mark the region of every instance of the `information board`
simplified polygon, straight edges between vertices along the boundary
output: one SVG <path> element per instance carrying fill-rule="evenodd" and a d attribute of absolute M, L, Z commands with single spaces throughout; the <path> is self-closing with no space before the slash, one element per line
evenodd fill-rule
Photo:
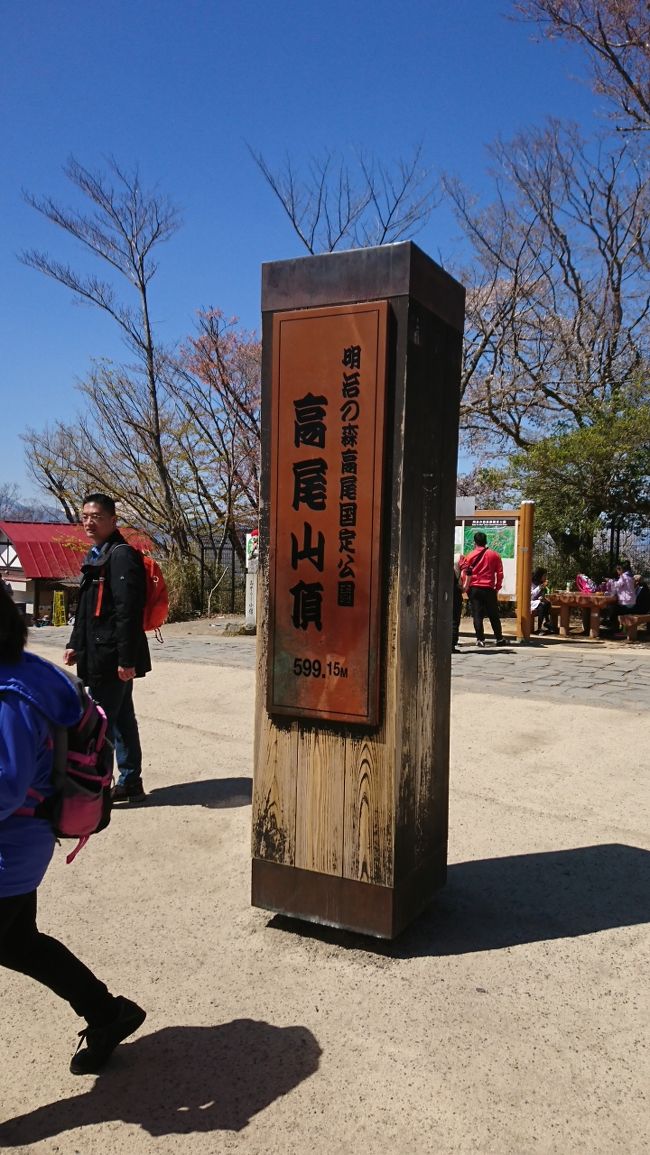
<path fill-rule="evenodd" d="M 270 603 L 268 712 L 368 724 L 378 722 L 381 524 L 388 302 L 375 302 L 273 314 L 273 346 L 269 574 Z"/>
<path fill-rule="evenodd" d="M 488 547 L 500 554 L 503 563 L 504 579 L 500 594 L 515 599 L 516 593 L 516 568 L 518 525 L 518 518 L 497 518 L 469 517 L 456 520 L 454 558 L 456 562 L 460 556 L 469 554 L 474 548 L 474 534 L 479 531 L 485 533 Z"/>

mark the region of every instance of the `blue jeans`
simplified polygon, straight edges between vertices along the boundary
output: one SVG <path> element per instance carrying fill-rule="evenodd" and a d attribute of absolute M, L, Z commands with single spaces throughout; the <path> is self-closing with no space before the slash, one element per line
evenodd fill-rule
<path fill-rule="evenodd" d="M 142 756 L 138 726 L 133 704 L 133 680 L 124 682 L 117 678 L 93 681 L 88 685 L 92 696 L 105 711 L 108 722 L 108 737 L 114 743 L 117 765 L 119 773 L 118 782 L 121 786 L 141 778 L 142 766 Z"/>

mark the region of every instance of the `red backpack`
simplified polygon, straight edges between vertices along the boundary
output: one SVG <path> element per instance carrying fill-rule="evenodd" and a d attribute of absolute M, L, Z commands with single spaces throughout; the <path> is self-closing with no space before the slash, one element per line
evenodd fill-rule
<path fill-rule="evenodd" d="M 169 609 L 169 597 L 165 579 L 159 564 L 151 555 L 143 553 L 142 556 L 144 564 L 146 581 L 146 597 L 143 618 L 143 629 L 147 632 L 153 631 L 157 632 L 167 620 Z"/>
<path fill-rule="evenodd" d="M 151 555 L 138 549 L 127 542 L 128 547 L 134 549 L 142 558 L 145 575 L 145 603 L 143 611 L 143 628 L 145 632 L 155 632 L 159 642 L 163 641 L 160 629 L 167 619 L 169 610 L 169 596 L 165 580 L 160 565 Z M 105 567 L 101 568 L 100 584 L 94 616 L 99 617 L 101 612 Z M 120 548 L 119 542 L 114 548 Z"/>

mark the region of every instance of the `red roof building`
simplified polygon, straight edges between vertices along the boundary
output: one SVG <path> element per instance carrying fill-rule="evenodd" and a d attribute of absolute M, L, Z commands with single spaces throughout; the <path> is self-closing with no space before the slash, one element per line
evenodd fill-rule
<path fill-rule="evenodd" d="M 54 592 L 60 590 L 64 592 L 67 612 L 71 593 L 78 585 L 81 563 L 92 543 L 82 525 L 66 523 L 40 523 L 0 521 L 0 577 L 11 586 L 14 599 L 34 619 L 51 616 Z M 151 541 L 147 536 L 128 529 L 121 529 L 125 536 L 135 547 L 149 551 L 153 548 Z"/>

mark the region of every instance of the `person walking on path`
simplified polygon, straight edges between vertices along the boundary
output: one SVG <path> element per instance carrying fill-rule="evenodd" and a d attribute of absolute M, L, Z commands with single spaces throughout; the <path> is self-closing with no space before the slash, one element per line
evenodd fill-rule
<path fill-rule="evenodd" d="M 102 493 L 91 493 L 84 500 L 82 518 L 86 533 L 93 543 L 81 566 L 82 573 L 79 600 L 73 628 L 64 656 L 65 665 L 77 665 L 78 674 L 107 715 L 110 740 L 114 743 L 119 776 L 114 792 L 114 801 L 138 802 L 145 798 L 142 781 L 142 752 L 133 701 L 133 681 L 151 670 L 149 650 L 143 627 L 143 617 L 146 595 L 146 579 L 142 554 L 128 544 L 117 528 L 116 508 L 113 499 Z"/>
<path fill-rule="evenodd" d="M 6 591 L 0 585 L 0 966 L 32 977 L 66 1001 L 88 1025 L 80 1033 L 80 1044 L 69 1065 L 73 1074 L 96 1074 L 106 1063 L 115 1047 L 143 1023 L 147 1013 L 132 1000 L 112 995 L 105 984 L 58 940 L 37 930 L 37 891 L 52 858 L 56 835 L 47 819 L 15 813 L 25 805 L 30 788 L 46 798 L 53 794 L 54 728 L 77 724 L 82 709 L 76 689 L 65 673 L 38 656 L 24 652 L 27 633 L 25 620 Z"/>
<path fill-rule="evenodd" d="M 488 617 L 498 646 L 506 646 L 506 640 L 503 635 L 499 613 L 497 595 L 503 583 L 503 567 L 500 555 L 488 547 L 486 534 L 480 531 L 474 534 L 475 549 L 468 555 L 460 558 L 459 563 L 460 570 L 470 603 L 477 646 L 481 648 L 485 647 L 484 618 Z"/>

